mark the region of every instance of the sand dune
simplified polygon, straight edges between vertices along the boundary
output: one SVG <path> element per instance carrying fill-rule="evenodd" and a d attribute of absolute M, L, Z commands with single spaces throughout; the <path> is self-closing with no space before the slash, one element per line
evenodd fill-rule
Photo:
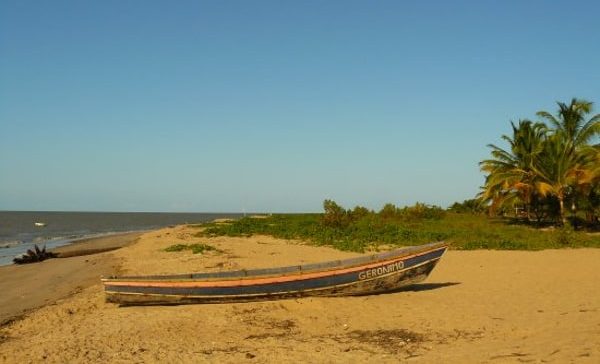
<path fill-rule="evenodd" d="M 262 363 L 289 360 L 304 362 L 397 362 L 403 360 L 421 362 L 587 362 L 600 362 L 600 273 L 597 268 L 600 261 L 600 250 L 582 249 L 538 252 L 478 251 L 449 251 L 425 283 L 401 292 L 364 297 L 312 298 L 254 303 L 121 308 L 105 302 L 99 282 L 74 295 L 42 308 L 0 329 L 0 362 L 235 362 L 244 360 Z M 172 273 L 266 267 L 343 258 L 357 255 L 324 247 L 314 247 L 267 237 L 202 239 L 193 237 L 194 228 L 176 227 L 147 233 L 134 245 L 106 254 L 122 264 L 122 271 L 129 274 Z M 173 243 L 208 242 L 224 252 L 192 255 L 189 251 L 174 253 L 163 252 L 164 248 Z"/>

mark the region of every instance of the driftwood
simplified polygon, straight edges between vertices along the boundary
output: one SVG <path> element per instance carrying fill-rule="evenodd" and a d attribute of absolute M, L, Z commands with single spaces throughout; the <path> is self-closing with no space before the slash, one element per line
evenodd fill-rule
<path fill-rule="evenodd" d="M 14 258 L 12 263 L 19 264 L 25 264 L 43 261 L 44 260 L 57 257 L 57 254 L 52 252 L 46 251 L 46 248 L 45 244 L 41 250 L 37 245 L 34 245 L 34 250 L 28 249 L 26 253 Z"/>

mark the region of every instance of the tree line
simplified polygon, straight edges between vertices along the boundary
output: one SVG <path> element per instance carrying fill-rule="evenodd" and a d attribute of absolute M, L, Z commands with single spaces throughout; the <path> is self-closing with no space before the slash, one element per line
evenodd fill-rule
<path fill-rule="evenodd" d="M 398 207 L 390 202 L 386 204 L 377 212 L 362 206 L 357 206 L 352 209 L 346 209 L 332 200 L 326 199 L 323 203 L 324 214 L 322 215 L 321 222 L 325 226 L 333 228 L 346 228 L 358 222 L 383 223 L 417 220 L 437 220 L 443 218 L 445 214 L 445 210 L 438 206 L 416 202 L 413 206 Z"/>
<path fill-rule="evenodd" d="M 488 145 L 491 150 L 491 158 L 480 162 L 480 168 L 486 175 L 484 185 L 476 200 L 492 215 L 505 214 L 511 211 L 529 221 L 548 222 L 565 225 L 569 220 L 573 222 L 584 221 L 590 224 L 598 224 L 600 212 L 600 145 L 597 140 L 600 133 L 600 114 L 592 115 L 593 103 L 585 100 L 573 98 L 570 103 L 557 102 L 559 108 L 555 114 L 545 111 L 537 112 L 538 121 L 524 119 L 515 124 L 511 122 L 512 134 L 502 136 L 503 140 L 508 143 L 508 148 L 502 148 L 493 144 Z"/>

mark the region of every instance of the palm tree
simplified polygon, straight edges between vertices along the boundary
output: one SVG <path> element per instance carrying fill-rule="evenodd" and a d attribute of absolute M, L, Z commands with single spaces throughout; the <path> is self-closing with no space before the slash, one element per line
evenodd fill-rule
<path fill-rule="evenodd" d="M 546 111 L 539 111 L 537 115 L 548 121 L 555 128 L 555 132 L 562 137 L 565 144 L 565 149 L 567 153 L 575 153 L 580 147 L 587 146 L 590 141 L 600 133 L 600 114 L 593 115 L 589 120 L 585 121 L 585 117 L 592 112 L 593 103 L 582 99 L 573 98 L 569 105 L 557 101 L 559 107 L 558 114 L 555 116 Z"/>
<path fill-rule="evenodd" d="M 547 193 L 552 193 L 558 198 L 560 205 L 560 212 L 561 222 L 565 223 L 564 202 L 568 194 L 572 195 L 572 209 L 575 210 L 575 195 L 584 193 L 592 182 L 598 168 L 597 152 L 590 150 L 589 142 L 600 133 L 600 114 L 596 114 L 586 121 L 586 116 L 592 112 L 593 102 L 573 98 L 569 104 L 557 102 L 559 109 L 556 116 L 542 110 L 536 114 L 545 119 L 555 128 L 552 137 L 547 140 L 543 161 L 536 171 L 542 178 L 544 185 L 543 190 Z"/>
<path fill-rule="evenodd" d="M 576 198 L 580 208 L 584 209 L 586 213 L 586 220 L 590 223 L 594 223 L 600 206 L 600 145 L 582 148 L 581 154 L 583 155 L 579 174 L 575 191 L 577 194 Z"/>
<path fill-rule="evenodd" d="M 492 150 L 492 159 L 485 160 L 480 163 L 481 170 L 488 173 L 483 191 L 479 196 L 482 201 L 491 203 L 490 212 L 493 213 L 499 207 L 521 202 L 526 206 L 527 218 L 530 219 L 530 211 L 532 199 L 539 187 L 536 182 L 537 176 L 535 169 L 535 164 L 543 150 L 547 132 L 546 126 L 542 123 L 534 123 L 528 120 L 520 120 L 518 125 L 511 123 L 513 131 L 512 137 L 503 134 L 502 138 L 510 145 L 510 152 L 492 144 L 488 145 Z"/>
<path fill-rule="evenodd" d="M 573 186 L 577 184 L 579 178 L 583 172 L 582 166 L 584 161 L 579 154 L 570 154 L 565 152 L 565 145 L 562 138 L 559 135 L 555 134 L 548 137 L 544 144 L 544 152 L 542 156 L 535 167 L 534 172 L 537 177 L 537 189 L 541 196 L 553 195 L 558 199 L 560 210 L 560 219 L 563 224 L 566 222 L 564 205 L 566 197 L 572 192 Z"/>

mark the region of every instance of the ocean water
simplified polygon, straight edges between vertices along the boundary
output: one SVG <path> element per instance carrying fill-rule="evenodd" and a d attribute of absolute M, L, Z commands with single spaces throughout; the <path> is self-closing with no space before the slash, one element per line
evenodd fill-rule
<path fill-rule="evenodd" d="M 0 211 L 0 265 L 11 264 L 14 257 L 25 252 L 36 244 L 40 247 L 44 245 L 49 248 L 65 245 L 80 239 L 117 233 L 150 230 L 176 224 L 205 222 L 220 218 L 234 218 L 242 216 L 242 214 L 193 213 L 122 213 L 72 212 L 35 212 L 13 211 Z M 35 227 L 35 222 L 45 223 L 46 227 Z"/>

